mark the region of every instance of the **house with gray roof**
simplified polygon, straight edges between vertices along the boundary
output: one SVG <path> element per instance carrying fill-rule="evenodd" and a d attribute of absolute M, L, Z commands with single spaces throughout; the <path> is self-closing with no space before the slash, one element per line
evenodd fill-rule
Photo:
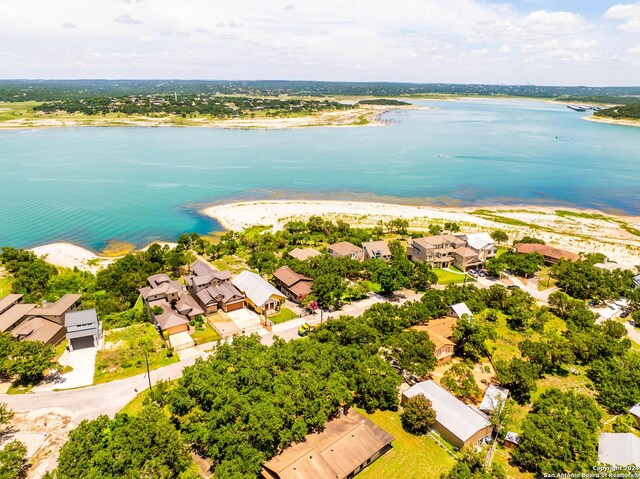
<path fill-rule="evenodd" d="M 466 303 L 463 302 L 452 305 L 447 312 L 447 316 L 454 317 L 459 319 L 463 317 L 463 315 L 467 315 L 469 318 L 473 317 L 473 314 L 466 304 Z"/>
<path fill-rule="evenodd" d="M 436 414 L 436 420 L 433 427 L 445 440 L 454 446 L 460 448 L 476 445 L 481 440 L 492 433 L 492 426 L 487 416 L 477 409 L 459 400 L 448 391 L 432 380 L 416 383 L 402 394 L 403 403 L 414 396 L 423 395 L 432 402 L 432 406 Z"/>
<path fill-rule="evenodd" d="M 640 439 L 632 433 L 601 433 L 599 437 L 598 448 L 598 459 L 600 463 L 613 466 L 640 466 Z"/>
<path fill-rule="evenodd" d="M 285 295 L 273 286 L 259 275 L 250 271 L 246 270 L 235 277 L 232 282 L 235 287 L 245 295 L 246 303 L 259 314 L 273 314 L 277 312 L 286 299 Z"/>
<path fill-rule="evenodd" d="M 83 310 L 70 312 L 65 315 L 65 320 L 66 336 L 69 341 L 69 347 L 72 349 L 81 349 L 87 347 L 95 347 L 99 346 L 101 336 L 101 332 L 96 310 L 94 309 Z"/>
<path fill-rule="evenodd" d="M 491 414 L 497 409 L 495 408 L 501 407 L 508 398 L 509 394 L 509 390 L 490 384 L 486 390 L 483 397 L 482 401 L 479 407 L 480 411 L 486 414 Z"/>
<path fill-rule="evenodd" d="M 629 410 L 630 415 L 631 413 L 635 418 L 637 425 L 638 428 L 640 428 L 640 403 L 639 403 L 635 405 Z"/>
<path fill-rule="evenodd" d="M 391 252 L 388 245 L 385 241 L 379 240 L 381 241 L 370 241 L 361 243 L 364 250 L 364 260 L 375 259 L 381 259 L 388 262 L 391 258 Z"/>

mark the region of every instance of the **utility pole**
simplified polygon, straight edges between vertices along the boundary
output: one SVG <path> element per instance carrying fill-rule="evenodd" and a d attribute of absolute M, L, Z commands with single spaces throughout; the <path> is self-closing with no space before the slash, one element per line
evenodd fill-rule
<path fill-rule="evenodd" d="M 150 373 L 148 359 L 148 353 L 146 349 L 144 350 L 145 354 L 145 359 L 146 363 L 147 375 L 150 391 L 151 393 L 153 392 L 152 387 L 150 376 Z"/>

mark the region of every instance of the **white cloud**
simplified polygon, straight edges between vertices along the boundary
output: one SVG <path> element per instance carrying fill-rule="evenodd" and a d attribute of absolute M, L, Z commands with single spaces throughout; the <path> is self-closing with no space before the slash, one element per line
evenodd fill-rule
<path fill-rule="evenodd" d="M 90 2 L 83 0 L 27 0 L 5 3 L 0 19 L 1 47 L 15 53 L 20 59 L 3 64 L 3 77 L 207 78 L 267 78 L 381 81 L 464 82 L 563 84 L 628 83 L 628 78 L 640 78 L 638 67 L 625 62 L 624 68 L 615 56 L 638 43 L 632 31 L 639 3 L 612 6 L 601 19 L 589 20 L 576 12 L 524 9 L 524 0 L 518 8 L 508 4 L 494 4 L 489 0 L 403 0 L 390 5 L 382 0 L 325 0 L 321 2 L 295 2 L 291 0 L 220 0 L 213 2 L 182 0 L 178 7 L 174 0 Z M 72 34 L 59 26 L 69 23 L 68 12 L 74 12 L 73 25 L 82 26 Z M 593 61 L 599 68 L 588 68 L 587 61 Z M 25 7 L 31 12 L 27 22 L 24 16 Z M 611 21 L 621 28 L 612 33 Z"/>
<path fill-rule="evenodd" d="M 66 21 L 63 21 L 61 27 L 67 29 L 77 29 L 77 27 L 74 23 Z"/>
<path fill-rule="evenodd" d="M 604 19 L 617 20 L 623 22 L 617 27 L 622 30 L 633 32 L 640 32 L 640 2 L 629 4 L 617 4 L 611 7 L 605 12 Z"/>

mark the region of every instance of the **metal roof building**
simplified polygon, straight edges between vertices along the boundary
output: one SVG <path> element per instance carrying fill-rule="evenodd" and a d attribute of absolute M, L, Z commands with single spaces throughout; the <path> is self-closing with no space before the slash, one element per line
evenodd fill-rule
<path fill-rule="evenodd" d="M 416 384 L 403 393 L 403 402 L 410 398 L 422 394 L 432 402 L 432 406 L 436 413 L 436 422 L 433 427 L 446 441 L 459 448 L 475 445 L 478 441 L 491 434 L 492 426 L 485 414 L 459 400 L 448 391 L 433 381 L 429 380 Z"/>

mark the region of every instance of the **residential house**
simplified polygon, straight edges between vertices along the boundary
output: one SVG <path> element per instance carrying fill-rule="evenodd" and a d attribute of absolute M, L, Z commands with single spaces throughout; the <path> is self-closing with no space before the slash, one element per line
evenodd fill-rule
<path fill-rule="evenodd" d="M 364 260 L 375 259 L 381 259 L 387 261 L 391 260 L 391 252 L 388 245 L 385 241 L 371 241 L 367 242 L 363 242 L 362 247 L 364 250 Z"/>
<path fill-rule="evenodd" d="M 476 233 L 460 235 L 456 235 L 466 242 L 466 246 L 474 251 L 480 260 L 483 262 L 496 256 L 497 254 L 497 248 L 495 245 L 494 241 L 489 234 L 483 232 L 481 233 Z"/>
<path fill-rule="evenodd" d="M 636 288 L 640 288 L 640 274 L 639 274 L 635 276 L 633 280 L 634 283 Z"/>
<path fill-rule="evenodd" d="M 510 449 L 514 449 L 518 447 L 520 443 L 520 435 L 512 431 L 508 431 L 506 435 L 503 443 L 505 447 Z"/>
<path fill-rule="evenodd" d="M 64 326 L 54 321 L 49 320 L 42 317 L 37 316 L 27 318 L 11 331 L 12 336 L 19 341 L 40 341 L 47 345 L 56 345 L 64 339 L 65 335 L 65 330 Z"/>
<path fill-rule="evenodd" d="M 58 324 L 64 326 L 64 320 L 66 312 L 74 311 L 78 309 L 80 305 L 81 294 L 66 294 L 54 303 L 46 303 L 41 306 L 30 311 L 29 316 L 32 317 L 40 317 Z"/>
<path fill-rule="evenodd" d="M 633 415 L 636 421 L 637 426 L 640 430 L 640 403 L 639 403 L 635 405 L 629 410 L 629 413 Z"/>
<path fill-rule="evenodd" d="M 263 464 L 261 475 L 263 479 L 345 479 L 353 477 L 384 454 L 391 449 L 392 436 L 384 430 L 352 409 L 344 415 L 329 421 L 321 432 L 307 435 L 303 442 L 293 444 L 285 449 L 278 455 Z"/>
<path fill-rule="evenodd" d="M 81 295 L 77 294 L 66 294 L 54 303 L 46 303 L 40 307 L 33 304 L 21 303 L 22 295 L 10 295 L 0 300 L 0 331 L 9 332 L 18 340 L 40 341 L 46 344 L 55 345 L 65 338 L 65 314 L 78 308 Z"/>
<path fill-rule="evenodd" d="M 433 427 L 441 437 L 454 446 L 460 448 L 472 446 L 492 433 L 492 426 L 487 416 L 477 409 L 462 402 L 445 389 L 433 381 L 429 380 L 415 384 L 402 394 L 403 403 L 415 396 L 421 394 L 432 402 L 432 406 L 436 414 L 436 420 Z"/>
<path fill-rule="evenodd" d="M 435 346 L 434 354 L 437 359 L 439 364 L 443 364 L 447 362 L 453 357 L 455 350 L 455 343 L 450 339 L 452 335 L 457 319 L 453 317 L 445 317 L 430 320 L 427 325 L 418 325 L 410 328 L 419 331 L 423 331 L 428 333 L 429 337 Z"/>
<path fill-rule="evenodd" d="M 466 304 L 467 303 L 461 302 L 463 303 L 458 303 L 451 306 L 447 311 L 447 316 L 452 317 L 459 319 L 466 315 L 470 318 L 473 317 L 473 314 Z"/>
<path fill-rule="evenodd" d="M 323 254 L 318 251 L 312 248 L 294 248 L 288 253 L 292 258 L 297 259 L 301 261 L 304 261 L 312 257 L 319 256 Z"/>
<path fill-rule="evenodd" d="M 68 312 L 65 316 L 66 337 L 69 341 L 69 347 L 72 349 L 81 349 L 87 347 L 99 346 L 101 334 L 97 313 L 95 309 L 90 309 L 86 310 Z"/>
<path fill-rule="evenodd" d="M 0 315 L 8 310 L 12 307 L 21 302 L 23 295 L 21 294 L 10 294 L 0 299 Z"/>
<path fill-rule="evenodd" d="M 500 388 L 490 383 L 485 392 L 481 403 L 479 409 L 484 413 L 489 415 L 493 413 L 497 408 L 502 406 L 507 399 L 509 395 L 509 390 L 504 388 Z"/>
<path fill-rule="evenodd" d="M 465 241 L 453 235 L 439 235 L 437 236 L 425 237 L 413 239 L 409 237 L 407 245 L 407 255 L 409 259 L 415 262 L 425 262 L 435 268 L 447 268 L 453 265 L 454 260 L 453 253 L 458 248 L 464 247 Z"/>
<path fill-rule="evenodd" d="M 204 313 L 203 309 L 194 301 L 179 281 L 172 280 L 165 274 L 151 275 L 147 280 L 148 286 L 139 289 L 140 294 L 154 324 L 164 332 L 170 335 L 188 331 L 190 320 Z"/>
<path fill-rule="evenodd" d="M 471 269 L 476 269 L 480 267 L 483 263 L 483 261 L 476 250 L 467 246 L 462 247 L 458 248 L 452 252 L 453 262 L 454 266 L 461 270 L 465 272 Z"/>
<path fill-rule="evenodd" d="M 364 249 L 353 244 L 349 242 L 343 241 L 328 246 L 328 252 L 332 257 L 336 258 L 345 257 L 349 257 L 353 259 L 362 260 L 364 259 Z"/>
<path fill-rule="evenodd" d="M 36 304 L 16 303 L 0 314 L 0 331 L 5 332 L 9 331 L 18 326 L 22 322 L 27 319 L 30 312 L 36 308 Z"/>
<path fill-rule="evenodd" d="M 259 314 L 273 314 L 277 312 L 286 299 L 285 295 L 270 284 L 259 275 L 250 271 L 246 270 L 235 277 L 232 282 L 235 287 L 244 294 L 247 304 Z"/>
<path fill-rule="evenodd" d="M 203 310 L 205 314 L 211 314 L 221 309 L 226 312 L 244 308 L 245 302 L 244 295 L 231 283 L 232 275 L 228 270 L 222 271 L 215 270 L 203 262 L 198 260 L 191 267 L 192 275 L 184 277 L 187 289 L 192 296 Z"/>
<path fill-rule="evenodd" d="M 613 466 L 640 466 L 640 439 L 632 433 L 601 433 L 599 436 L 598 449 L 598 459 L 600 463 Z"/>
<path fill-rule="evenodd" d="M 293 301 L 298 302 L 311 293 L 313 279 L 297 273 L 288 267 L 284 266 L 276 270 L 273 274 L 276 285 L 287 297 Z"/>
<path fill-rule="evenodd" d="M 226 312 L 232 311 L 244 308 L 245 304 L 245 295 L 231 282 L 223 282 L 216 285 L 211 285 L 206 288 L 199 291 L 196 295 L 197 300 L 204 310 L 206 314 L 211 314 L 221 309 Z"/>
<path fill-rule="evenodd" d="M 554 264 L 561 260 L 572 261 L 577 261 L 580 259 L 580 255 L 553 247 L 547 245 L 523 243 L 519 243 L 514 245 L 516 252 L 522 254 L 530 254 L 534 253 L 541 254 L 543 257 L 546 264 Z"/>

